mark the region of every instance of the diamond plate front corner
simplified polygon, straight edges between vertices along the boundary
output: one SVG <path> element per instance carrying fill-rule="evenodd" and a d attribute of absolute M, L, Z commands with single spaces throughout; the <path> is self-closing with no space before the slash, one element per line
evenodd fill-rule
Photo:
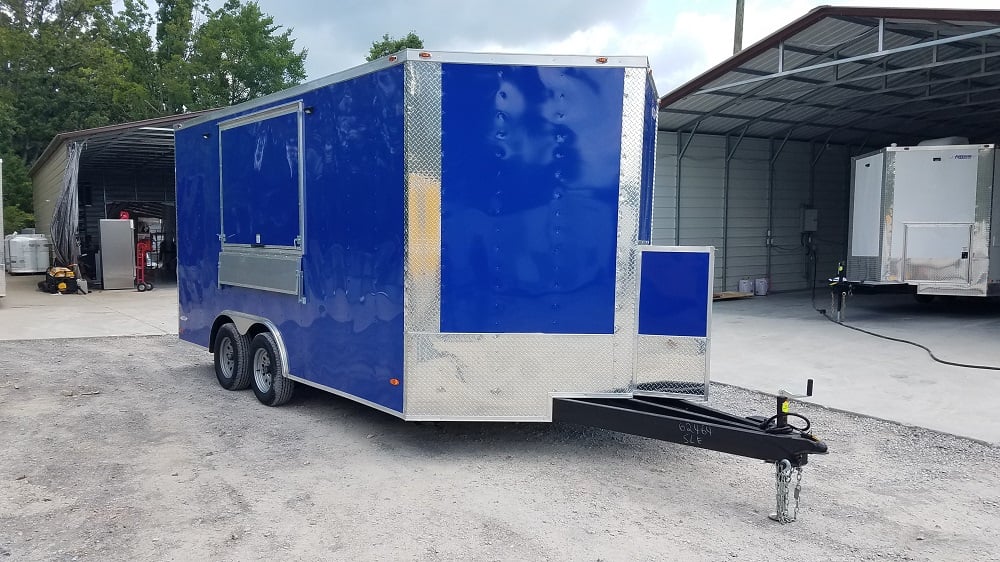
<path fill-rule="evenodd" d="M 441 67 L 439 63 L 424 61 L 406 61 L 405 66 L 405 111 L 404 144 L 406 169 L 404 222 L 406 245 L 404 272 L 405 305 L 404 322 L 406 332 L 437 332 L 440 324 L 441 202 L 441 109 L 442 87 Z"/>
<path fill-rule="evenodd" d="M 551 420 L 552 395 L 562 393 L 624 393 L 628 381 L 616 381 L 612 375 L 613 336 L 604 335 L 519 334 L 407 334 L 408 368 L 406 386 L 406 417 L 412 419 Z"/>
<path fill-rule="evenodd" d="M 614 320 L 614 371 L 616 379 L 632 381 L 634 373 L 635 337 L 637 330 L 637 250 L 639 231 L 643 145 L 645 121 L 645 99 L 647 74 L 645 68 L 625 68 L 622 110 L 622 126 L 618 207 L 618 225 L 616 255 L 615 315 Z"/>
<path fill-rule="evenodd" d="M 708 338 L 640 335 L 637 340 L 637 355 L 635 379 L 635 392 L 653 392 L 688 396 L 706 397 L 708 392 L 709 346 Z"/>

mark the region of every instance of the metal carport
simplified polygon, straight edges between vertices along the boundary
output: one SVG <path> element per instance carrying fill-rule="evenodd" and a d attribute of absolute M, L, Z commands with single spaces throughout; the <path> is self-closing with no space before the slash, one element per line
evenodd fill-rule
<path fill-rule="evenodd" d="M 60 204 L 67 205 L 66 211 L 71 214 L 71 202 L 60 203 L 66 180 L 76 171 L 78 219 L 77 238 L 83 254 L 96 250 L 99 243 L 99 220 L 105 218 L 117 218 L 119 211 L 126 210 L 135 216 L 163 219 L 166 232 L 173 232 L 175 191 L 174 182 L 174 126 L 201 114 L 201 111 L 91 129 L 57 134 L 30 169 L 32 181 L 37 231 L 51 236 L 54 217 Z M 74 171 L 73 151 L 79 151 L 78 164 Z"/>
<path fill-rule="evenodd" d="M 820 280 L 830 276 L 845 253 L 850 185 L 850 157 L 894 143 L 907 145 L 938 137 L 961 136 L 976 144 L 1000 140 L 1000 10 L 900 9 L 821 6 L 662 97 L 660 105 L 653 242 L 661 244 L 710 244 L 717 247 L 716 290 L 734 290 L 740 279 L 767 278 L 775 291 L 810 287 L 812 264 L 801 225 L 804 208 L 818 212 L 818 230 L 813 234 Z"/>

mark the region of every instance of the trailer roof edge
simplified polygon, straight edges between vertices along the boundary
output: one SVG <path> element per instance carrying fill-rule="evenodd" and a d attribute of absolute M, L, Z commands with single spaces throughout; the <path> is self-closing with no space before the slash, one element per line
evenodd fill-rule
<path fill-rule="evenodd" d="M 648 58 L 644 56 L 543 55 L 535 54 L 479 53 L 407 49 L 394 54 L 277 92 L 263 96 L 225 108 L 221 108 L 186 122 L 180 128 L 193 126 L 239 113 L 261 106 L 295 97 L 312 90 L 349 80 L 388 68 L 409 61 L 437 63 L 492 64 L 504 65 L 596 67 L 629 68 L 649 68 Z"/>

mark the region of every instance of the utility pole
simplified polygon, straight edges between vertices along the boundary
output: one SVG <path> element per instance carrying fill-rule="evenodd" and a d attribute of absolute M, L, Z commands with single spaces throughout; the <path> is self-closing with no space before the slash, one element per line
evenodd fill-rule
<path fill-rule="evenodd" d="M 742 48 L 743 22 L 744 18 L 744 0 L 736 0 L 736 5 L 735 28 L 733 53 L 734 55 L 740 52 Z"/>

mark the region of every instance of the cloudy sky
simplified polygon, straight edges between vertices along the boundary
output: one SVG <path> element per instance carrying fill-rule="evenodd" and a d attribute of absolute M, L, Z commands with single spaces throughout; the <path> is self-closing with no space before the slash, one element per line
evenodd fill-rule
<path fill-rule="evenodd" d="M 298 47 L 308 48 L 307 71 L 311 80 L 363 63 L 372 41 L 385 33 L 399 37 L 412 30 L 422 37 L 427 49 L 442 50 L 604 55 L 648 55 L 661 95 L 731 55 L 736 0 L 406 0 L 335 0 L 325 3 L 314 0 L 257 0 L 264 12 L 274 16 L 276 24 L 293 28 Z M 869 0 L 865 1 L 745 0 L 744 48 L 821 4 L 906 7 L 999 8 L 998 0 Z"/>

